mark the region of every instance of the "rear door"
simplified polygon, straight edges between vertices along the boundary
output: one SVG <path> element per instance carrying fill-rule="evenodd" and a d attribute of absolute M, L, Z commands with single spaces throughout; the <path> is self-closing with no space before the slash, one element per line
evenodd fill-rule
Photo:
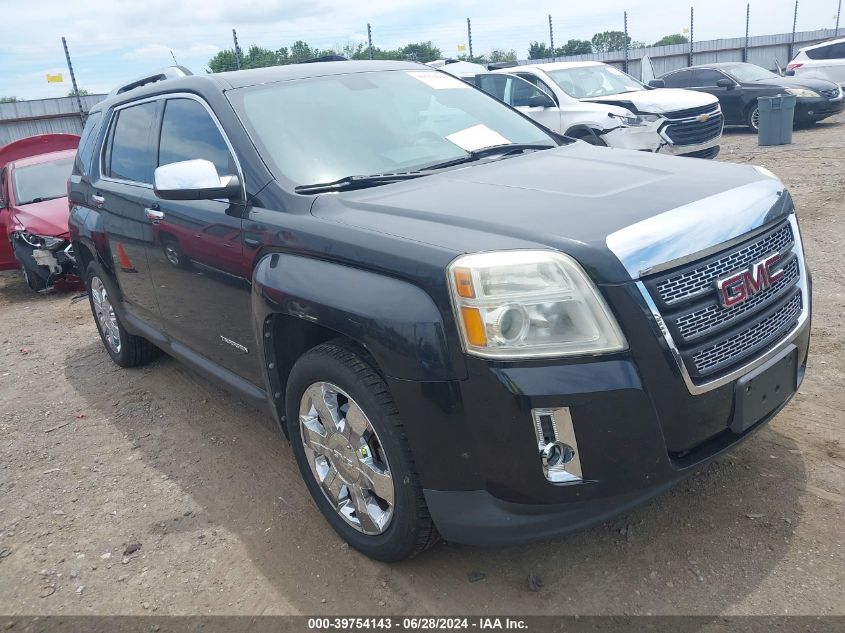
<path fill-rule="evenodd" d="M 161 323 L 146 252 L 154 242 L 153 228 L 144 211 L 154 199 L 152 181 L 155 156 L 153 146 L 153 130 L 160 102 L 153 100 L 118 107 L 113 112 L 98 168 L 92 169 L 90 202 L 102 215 L 104 231 L 108 241 L 112 266 L 120 285 L 124 310 L 161 331 Z"/>
<path fill-rule="evenodd" d="M 0 171 L 0 270 L 7 270 L 14 269 L 18 267 L 12 248 L 7 227 L 10 213 L 7 178 L 8 170 L 4 166 Z"/>
<path fill-rule="evenodd" d="M 261 382 L 251 318 L 251 268 L 243 253 L 242 227 L 243 203 L 232 204 L 227 200 L 189 200 L 183 201 L 155 199 L 152 206 L 158 217 L 152 226 L 154 238 L 149 257 L 158 303 L 167 333 L 174 345 L 183 345 L 219 365 L 256 384 Z M 210 107 L 198 97 L 185 94 L 164 99 L 155 163 L 159 166 L 189 160 L 204 159 L 214 163 L 219 176 L 236 175 L 244 182 L 232 148 Z"/>

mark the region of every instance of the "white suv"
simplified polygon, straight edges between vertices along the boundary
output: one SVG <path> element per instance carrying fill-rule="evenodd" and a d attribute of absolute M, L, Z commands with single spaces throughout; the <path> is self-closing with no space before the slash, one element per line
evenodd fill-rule
<path fill-rule="evenodd" d="M 834 82 L 845 88 L 845 37 L 812 46 L 802 48 L 791 62 L 787 65 L 787 73 L 792 73 L 796 76 L 823 79 Z"/>
<path fill-rule="evenodd" d="M 612 66 L 598 62 L 562 62 L 513 67 L 475 76 L 476 85 L 556 132 L 598 145 L 678 155 L 712 158 L 718 154 L 723 125 L 723 118 L 718 99 L 712 95 L 678 89 L 650 88 Z M 530 83 L 534 93 L 518 77 Z M 549 97 L 544 102 L 542 95 Z"/>

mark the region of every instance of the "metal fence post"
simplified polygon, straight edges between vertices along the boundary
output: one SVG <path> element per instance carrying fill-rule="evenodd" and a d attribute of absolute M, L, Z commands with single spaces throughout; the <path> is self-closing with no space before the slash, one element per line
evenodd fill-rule
<path fill-rule="evenodd" d="M 368 46 L 368 56 L 371 61 L 373 58 L 373 51 L 372 36 L 371 27 L 370 23 L 367 24 Z"/>
<path fill-rule="evenodd" d="M 743 62 L 748 62 L 749 33 L 750 21 L 750 3 L 747 3 L 746 18 L 745 38 L 743 52 Z"/>
<path fill-rule="evenodd" d="M 688 62 L 688 66 L 694 66 L 694 8 L 690 6 L 690 32 L 689 45 Z"/>
<path fill-rule="evenodd" d="M 626 11 L 623 13 L 624 19 L 624 36 L 623 41 L 624 59 L 624 63 L 623 68 L 625 73 L 629 73 L 629 44 L 627 12 Z"/>
<path fill-rule="evenodd" d="M 839 33 L 839 29 L 841 12 L 842 4 L 842 0 L 839 0 L 836 19 L 836 23 L 834 37 L 838 37 Z"/>
<path fill-rule="evenodd" d="M 789 50 L 789 61 L 793 60 L 794 54 L 795 40 L 797 24 L 798 4 L 798 0 L 795 1 L 793 23 L 792 32 L 790 45 Z"/>
<path fill-rule="evenodd" d="M 233 27 L 232 32 L 233 36 L 234 46 L 236 65 L 237 70 L 241 70 L 241 52 L 239 46 L 236 31 Z"/>
<path fill-rule="evenodd" d="M 74 94 L 76 97 L 80 115 L 80 116 L 84 124 L 85 121 L 85 114 L 75 76 L 65 37 L 62 35 L 62 42 L 72 84 Z"/>
<path fill-rule="evenodd" d="M 472 40 L 471 29 L 471 23 L 470 18 L 467 18 L 468 45 L 469 51 L 469 61 L 473 60 Z"/>
<path fill-rule="evenodd" d="M 556 61 L 556 57 L 554 41 L 553 28 L 552 17 L 550 13 L 548 16 L 549 26 L 550 42 L 553 61 Z"/>

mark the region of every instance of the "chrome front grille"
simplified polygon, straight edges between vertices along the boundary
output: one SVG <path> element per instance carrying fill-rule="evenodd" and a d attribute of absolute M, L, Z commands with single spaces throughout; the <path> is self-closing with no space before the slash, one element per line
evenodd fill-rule
<path fill-rule="evenodd" d="M 767 231 L 710 257 L 642 280 L 689 376 L 694 382 L 708 381 L 733 370 L 765 352 L 771 342 L 782 338 L 795 326 L 804 309 L 801 250 L 790 220 L 786 220 Z M 723 307 L 716 281 L 744 273 L 775 253 L 782 258 L 772 266 L 772 273 L 784 272 L 775 282 L 763 284 L 743 301 L 731 307 Z"/>
<path fill-rule="evenodd" d="M 705 307 L 683 315 L 675 319 L 675 325 L 682 338 L 686 341 L 691 341 L 706 335 L 713 330 L 729 325 L 737 320 L 742 316 L 771 301 L 774 296 L 797 282 L 800 271 L 797 258 L 793 257 L 784 268 L 784 276 L 767 289 L 753 296 L 741 304 L 728 310 L 714 302 Z"/>
<path fill-rule="evenodd" d="M 833 88 L 829 89 L 824 89 L 819 91 L 821 95 L 822 95 L 829 99 L 834 99 L 840 96 L 840 90 L 837 88 Z"/>
<path fill-rule="evenodd" d="M 668 306 L 685 301 L 713 289 L 715 280 L 742 268 L 773 252 L 782 252 L 795 243 L 790 225 L 786 222 L 780 228 L 761 239 L 742 248 L 711 261 L 670 276 L 656 284 L 662 302 Z"/>
<path fill-rule="evenodd" d="M 717 138 L 721 135 L 723 127 L 723 116 L 718 106 L 709 106 L 702 112 L 692 115 L 682 112 L 670 113 L 665 116 L 670 120 L 662 131 L 665 137 L 675 145 L 697 145 Z"/>
<path fill-rule="evenodd" d="M 802 297 L 799 291 L 785 304 L 772 314 L 736 335 L 730 338 L 726 339 L 697 352 L 693 356 L 693 361 L 700 375 L 712 373 L 721 367 L 730 366 L 736 359 L 747 355 L 748 350 L 758 350 L 763 346 L 779 338 L 787 327 L 796 321 L 801 313 L 802 305 Z"/>

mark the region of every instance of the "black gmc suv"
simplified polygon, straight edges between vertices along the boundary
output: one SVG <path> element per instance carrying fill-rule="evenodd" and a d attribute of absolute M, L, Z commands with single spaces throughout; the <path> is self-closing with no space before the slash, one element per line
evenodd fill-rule
<path fill-rule="evenodd" d="M 803 377 L 808 352 L 811 297 L 796 214 L 789 193 L 773 175 L 760 168 L 600 148 L 555 136 L 478 89 L 438 71 L 414 63 L 345 61 L 140 81 L 120 89 L 90 113 L 69 187 L 72 239 L 106 351 L 123 368 L 146 363 L 162 349 L 269 411 L 290 441 L 307 486 L 324 517 L 349 544 L 376 559 L 399 560 L 421 551 L 438 538 L 479 545 L 539 540 L 607 518 L 649 498 L 764 425 L 788 402 Z"/>

